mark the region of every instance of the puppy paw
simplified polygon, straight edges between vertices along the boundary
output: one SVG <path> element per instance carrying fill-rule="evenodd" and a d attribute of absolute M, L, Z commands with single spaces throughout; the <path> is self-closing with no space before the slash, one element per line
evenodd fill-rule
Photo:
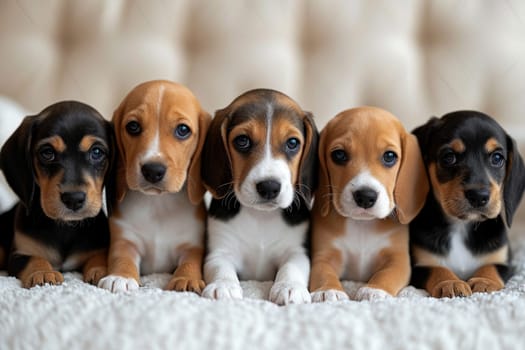
<path fill-rule="evenodd" d="M 233 281 L 222 280 L 218 280 L 207 285 L 202 292 L 202 296 L 212 299 L 221 299 L 225 300 L 232 299 L 243 299 L 243 292 L 239 282 Z"/>
<path fill-rule="evenodd" d="M 83 275 L 84 282 L 89 283 L 95 285 L 97 285 L 101 279 L 107 275 L 107 268 L 102 266 L 97 266 L 91 268 L 85 272 L 84 277 Z"/>
<path fill-rule="evenodd" d="M 486 278 L 480 277 L 472 277 L 474 278 L 470 278 L 467 282 L 471 289 L 472 293 L 485 292 L 492 292 L 497 291 L 503 288 L 504 287 L 503 283 Z"/>
<path fill-rule="evenodd" d="M 368 286 L 364 286 L 360 288 L 359 288 L 356 293 L 354 299 L 358 301 L 365 301 L 382 300 L 390 298 L 394 297 L 393 296 L 387 292 L 381 289 L 369 287 Z"/>
<path fill-rule="evenodd" d="M 437 284 L 432 290 L 430 294 L 436 298 L 441 298 L 446 297 L 450 298 L 457 297 L 466 297 L 471 295 L 472 293 L 471 287 L 466 282 L 459 280 L 446 280 L 448 281 L 443 281 Z"/>
<path fill-rule="evenodd" d="M 31 288 L 38 285 L 43 285 L 47 284 L 56 285 L 60 285 L 64 280 L 63 276 L 60 272 L 56 271 L 35 271 L 25 278 L 22 282 L 25 288 Z"/>
<path fill-rule="evenodd" d="M 179 292 L 194 292 L 200 295 L 205 286 L 205 281 L 196 279 L 191 279 L 184 277 L 173 277 L 166 286 L 166 290 L 171 290 Z"/>
<path fill-rule="evenodd" d="M 311 293 L 311 296 L 312 302 L 332 302 L 337 301 L 348 300 L 349 296 L 343 291 L 332 289 L 327 290 L 317 291 Z"/>
<path fill-rule="evenodd" d="M 99 280 L 98 287 L 108 290 L 114 293 L 131 291 L 138 290 L 139 286 L 138 282 L 133 278 L 128 278 L 114 275 L 109 275 Z"/>
<path fill-rule="evenodd" d="M 269 300 L 279 305 L 298 304 L 311 303 L 311 296 L 306 286 L 296 283 L 279 282 L 274 284 L 270 290 Z"/>

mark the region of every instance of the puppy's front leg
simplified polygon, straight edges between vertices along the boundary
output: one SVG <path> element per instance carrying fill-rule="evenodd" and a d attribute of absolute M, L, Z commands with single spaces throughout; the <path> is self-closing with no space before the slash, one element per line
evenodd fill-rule
<path fill-rule="evenodd" d="M 414 266 L 412 270 L 412 283 L 418 288 L 422 287 L 432 296 L 437 298 L 446 297 L 454 297 L 458 296 L 461 297 L 470 296 L 472 293 L 470 286 L 465 282 L 459 279 L 452 271 L 447 268 L 439 266 Z"/>
<path fill-rule="evenodd" d="M 14 253 L 9 262 L 9 267 L 10 273 L 18 277 L 21 281 L 24 288 L 30 288 L 38 285 L 51 284 L 56 285 L 60 284 L 64 281 L 63 276 L 60 272 L 54 270 L 49 261 L 41 257 L 25 255 Z"/>
<path fill-rule="evenodd" d="M 200 295 L 205 285 L 202 275 L 202 262 L 204 249 L 200 247 L 185 247 L 183 250 L 177 267 L 172 278 L 166 288 L 167 290 L 184 291 L 192 291 Z"/>
<path fill-rule="evenodd" d="M 243 292 L 238 279 L 234 263 L 232 262 L 227 253 L 211 252 L 207 257 L 204 266 L 204 275 L 207 285 L 204 289 L 202 295 L 205 297 L 213 299 L 242 299 L 243 295 Z"/>
<path fill-rule="evenodd" d="M 312 260 L 312 269 L 310 279 L 310 288 L 312 300 L 314 302 L 318 302 L 344 300 L 348 300 L 348 295 L 346 294 L 338 276 L 337 270 L 341 269 L 342 261 L 341 253 L 338 249 L 331 248 L 315 253 Z"/>
<path fill-rule="evenodd" d="M 308 258 L 304 251 L 300 250 L 289 254 L 285 259 L 278 271 L 273 285 L 270 291 L 269 300 L 280 305 L 294 304 L 311 303 L 311 297 L 307 287 L 310 270 L 310 263 Z"/>
<path fill-rule="evenodd" d="M 360 288 L 357 292 L 355 298 L 357 300 L 369 300 L 386 298 L 397 295 L 402 288 L 408 285 L 410 278 L 410 263 L 407 242 L 407 246 L 402 249 L 392 250 L 383 250 L 380 254 L 375 273 L 371 277 L 366 286 Z"/>
<path fill-rule="evenodd" d="M 139 288 L 139 271 L 140 255 L 137 250 L 137 247 L 130 241 L 123 239 L 118 239 L 111 242 L 109 251 L 108 264 L 108 271 L 109 275 L 101 279 L 98 284 L 99 287 L 115 292 L 122 292 L 135 290 Z"/>
<path fill-rule="evenodd" d="M 477 270 L 472 278 L 467 281 L 473 293 L 480 292 L 492 292 L 500 290 L 504 288 L 504 282 L 502 278 L 498 269 L 508 269 L 508 266 L 502 265 L 494 265 L 492 264 L 483 266 Z"/>
<path fill-rule="evenodd" d="M 84 265 L 83 270 L 83 278 L 85 282 L 95 285 L 97 285 L 101 278 L 105 277 L 107 274 L 107 257 L 108 253 L 106 249 L 104 249 L 93 254 L 87 261 Z"/>

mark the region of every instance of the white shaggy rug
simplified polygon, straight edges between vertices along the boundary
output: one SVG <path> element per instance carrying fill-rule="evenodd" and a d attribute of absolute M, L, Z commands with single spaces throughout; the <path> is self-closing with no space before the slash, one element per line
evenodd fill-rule
<path fill-rule="evenodd" d="M 161 287 L 168 281 L 169 274 L 157 274 L 143 277 L 143 286 L 138 292 L 117 295 L 82 282 L 78 273 L 66 273 L 64 285 L 37 287 L 29 290 L 21 288 L 19 281 L 4 274 L 0 277 L 0 349 L 283 349 L 513 349 L 525 349 L 525 241 L 514 242 L 516 273 L 504 290 L 493 294 L 476 294 L 472 297 L 439 300 L 427 297 L 424 292 L 410 287 L 405 289 L 400 297 L 377 302 L 356 302 L 352 301 L 280 307 L 264 300 L 267 296 L 271 282 L 242 282 L 245 300 L 228 302 L 204 299 L 194 294 L 162 291 Z M 359 286 L 346 281 L 345 286 L 350 295 Z"/>

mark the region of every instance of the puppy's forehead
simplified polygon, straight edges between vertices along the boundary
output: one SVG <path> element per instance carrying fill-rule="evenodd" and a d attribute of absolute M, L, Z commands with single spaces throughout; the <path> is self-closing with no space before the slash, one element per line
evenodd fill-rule
<path fill-rule="evenodd" d="M 124 113 L 132 111 L 143 113 L 148 112 L 152 115 L 165 115 L 171 112 L 176 112 L 183 115 L 195 115 L 200 111 L 200 106 L 197 99 L 190 90 L 182 85 L 167 81 L 151 81 L 139 85 L 132 90 L 127 96 L 125 100 Z"/>
<path fill-rule="evenodd" d="M 506 147 L 506 133 L 494 120 L 482 114 L 474 114 L 454 113 L 443 116 L 441 127 L 433 134 L 434 138 L 431 143 L 437 147 L 436 152 L 444 145 L 448 146 L 459 152 L 470 149 L 484 149 L 488 152 L 500 147 Z"/>
<path fill-rule="evenodd" d="M 39 120 L 35 132 L 35 137 L 37 140 L 59 136 L 66 143 L 70 142 L 79 143 L 85 135 L 93 135 L 105 140 L 109 137 L 105 122 L 103 118 L 100 114 L 90 107 L 85 105 L 72 103 L 65 104 L 50 108 L 43 111 L 39 116 Z"/>
<path fill-rule="evenodd" d="M 401 133 L 405 132 L 399 120 L 388 112 L 377 108 L 369 107 L 363 107 L 344 111 L 339 114 L 325 127 L 326 131 L 322 133 L 324 137 L 328 139 L 328 144 L 339 143 L 351 143 L 364 145 L 372 142 L 375 144 L 382 143 L 395 144 L 399 143 Z"/>
<path fill-rule="evenodd" d="M 285 95 L 275 92 L 268 92 L 267 90 L 257 91 L 242 95 L 233 101 L 231 105 L 227 107 L 230 111 L 230 117 L 229 128 L 230 130 L 238 125 L 246 123 L 250 121 L 256 120 L 267 125 L 268 120 L 286 120 L 291 124 L 302 130 L 303 128 L 302 120 L 304 113 L 297 103 Z"/>

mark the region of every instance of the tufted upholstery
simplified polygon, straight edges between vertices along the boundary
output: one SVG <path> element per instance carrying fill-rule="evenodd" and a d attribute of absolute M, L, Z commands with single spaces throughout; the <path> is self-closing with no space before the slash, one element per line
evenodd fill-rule
<path fill-rule="evenodd" d="M 109 118 L 113 110 L 129 89 L 141 81 L 159 78 L 175 80 L 190 86 L 209 112 L 223 107 L 244 90 L 257 87 L 271 87 L 285 92 L 315 114 L 321 128 L 331 116 L 344 109 L 361 104 L 376 105 L 390 110 L 402 120 L 409 129 L 426 121 L 429 117 L 457 109 L 479 109 L 496 117 L 525 150 L 525 3 L 521 1 L 391 0 L 259 0 L 169 0 L 111 0 L 1 0 L 0 5 L 0 94 L 13 99 L 33 113 L 58 99 L 78 99 L 91 104 Z"/>

